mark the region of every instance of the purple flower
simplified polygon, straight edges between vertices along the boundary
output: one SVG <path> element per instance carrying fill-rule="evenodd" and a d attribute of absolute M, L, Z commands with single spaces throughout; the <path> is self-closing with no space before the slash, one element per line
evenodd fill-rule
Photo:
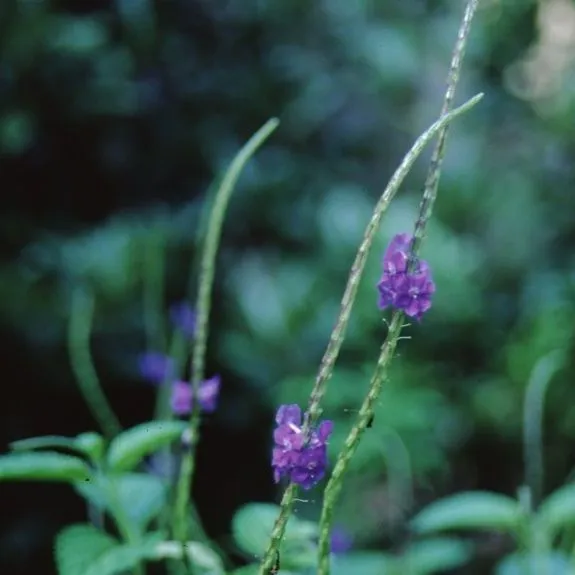
<path fill-rule="evenodd" d="M 302 412 L 297 404 L 279 406 L 276 416 L 277 427 L 274 432 L 274 439 L 275 445 L 272 451 L 272 465 L 274 472 L 274 479 L 277 484 L 283 475 L 306 489 L 310 489 L 324 477 L 327 464 L 327 441 L 333 429 L 333 422 L 326 420 L 322 421 L 316 429 L 312 430 L 307 444 L 302 429 Z"/>
<path fill-rule="evenodd" d="M 190 338 L 194 336 L 196 325 L 196 314 L 189 304 L 185 302 L 181 302 L 173 305 L 170 309 L 170 315 L 172 323 L 187 337 Z"/>
<path fill-rule="evenodd" d="M 420 320 L 422 316 L 431 306 L 431 297 L 435 290 L 435 286 L 428 263 L 424 260 L 416 259 L 413 271 L 408 271 L 410 245 L 412 240 L 410 235 L 405 233 L 394 236 L 385 253 L 383 261 L 383 276 L 378 284 L 379 296 L 378 305 L 382 310 L 390 306 L 403 311 L 407 315 Z"/>
<path fill-rule="evenodd" d="M 189 414 L 192 408 L 192 387 L 189 383 L 182 381 L 177 381 L 172 384 L 172 390 L 170 402 L 172 410 L 176 415 L 185 415 Z M 202 411 L 211 413 L 216 410 L 221 380 L 219 375 L 216 375 L 211 378 L 201 382 L 198 391 L 198 398 Z"/>
<path fill-rule="evenodd" d="M 139 371 L 143 378 L 153 383 L 161 383 L 172 375 L 174 370 L 174 363 L 171 358 L 163 354 L 154 352 L 150 352 L 142 355 L 139 361 Z"/>
<path fill-rule="evenodd" d="M 353 539 L 351 535 L 344 529 L 336 526 L 332 529 L 330 540 L 331 538 L 331 552 L 335 554 L 341 554 L 345 553 L 351 549 L 353 545 Z"/>

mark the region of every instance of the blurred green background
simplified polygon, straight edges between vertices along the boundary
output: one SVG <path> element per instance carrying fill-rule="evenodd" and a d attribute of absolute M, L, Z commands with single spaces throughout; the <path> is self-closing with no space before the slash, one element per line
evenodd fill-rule
<path fill-rule="evenodd" d="M 139 379 L 136 357 L 164 333 L 145 311 L 145 280 L 158 256 L 163 258 L 166 305 L 184 298 L 201 228 L 201 211 L 209 188 L 245 140 L 272 115 L 281 118 L 281 126 L 244 172 L 226 220 L 218 270 L 207 371 L 223 374 L 221 409 L 205 423 L 195 495 L 209 533 L 225 547 L 232 513 L 244 502 L 278 500 L 269 465 L 273 413 L 280 402 L 305 402 L 339 306 L 351 261 L 380 192 L 412 142 L 438 116 L 449 60 L 463 6 L 455 0 L 320 0 L 314 3 L 300 0 L 2 0 L 0 7 L 0 303 L 3 379 L 0 420 L 0 443 L 43 433 L 73 434 L 95 427 L 72 382 L 65 339 L 71 289 L 88 284 L 98 297 L 93 352 L 107 392 L 125 426 L 151 418 L 154 391 Z M 357 548 L 399 549 L 410 537 L 406 521 L 425 504 L 457 490 L 489 489 L 513 495 L 524 480 L 522 430 L 524 390 L 538 363 L 552 351 L 558 362 L 544 409 L 545 493 L 565 481 L 574 465 L 575 397 L 572 380 L 575 321 L 575 3 L 570 0 L 483 0 L 473 27 L 458 95 L 459 102 L 483 90 L 482 104 L 453 124 L 435 213 L 422 254 L 432 264 L 437 290 L 432 310 L 401 345 L 372 428 L 360 448 L 345 487 L 337 521 L 353 535 Z M 364 277 L 342 355 L 325 400 L 325 415 L 337 423 L 331 449 L 334 458 L 359 407 L 385 331 L 375 292 L 383 249 L 393 234 L 413 228 L 427 164 L 420 160 L 386 215 Z M 65 523 L 84 519 L 81 501 L 65 487 L 3 484 L 0 490 L 0 573 L 52 573 L 51 547 L 54 534 Z M 511 547 L 506 538 L 476 537 L 474 567 L 479 574 Z M 297 509 L 301 516 L 318 517 L 319 487 Z"/>

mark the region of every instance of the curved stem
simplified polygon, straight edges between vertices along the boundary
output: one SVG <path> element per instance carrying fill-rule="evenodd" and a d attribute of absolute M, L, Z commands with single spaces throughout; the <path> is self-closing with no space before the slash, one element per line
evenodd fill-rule
<path fill-rule="evenodd" d="M 71 311 L 68 332 L 68 346 L 71 366 L 81 392 L 92 414 L 107 438 L 109 440 L 121 432 L 121 427 L 103 391 L 93 363 L 90 348 L 90 336 L 94 313 L 94 297 L 82 288 L 77 288 L 72 292 L 71 303 Z"/>
<path fill-rule="evenodd" d="M 445 150 L 448 128 L 447 124 L 438 132 L 438 139 L 432 155 L 428 172 L 424 187 L 424 191 L 419 211 L 419 216 L 415 224 L 414 237 L 412 244 L 412 254 L 417 255 L 424 236 L 426 225 L 431 216 L 436 197 Z M 447 80 L 447 86 L 441 112 L 442 116 L 449 113 L 453 105 L 456 89 L 459 79 L 466 46 L 473 18 L 480 0 L 468 0 L 463 18 L 459 28 L 457 40 L 453 51 L 452 58 Z"/>
<path fill-rule="evenodd" d="M 406 155 L 389 182 L 375 208 L 371 219 L 366 229 L 351 269 L 340 307 L 340 311 L 323 357 L 320 366 L 311 395 L 306 416 L 307 429 L 316 422 L 320 414 L 320 405 L 344 339 L 347 326 L 359 285 L 371 246 L 376 235 L 382 218 L 390 203 L 416 160 L 428 143 L 455 118 L 466 112 L 479 102 L 484 94 L 478 94 L 461 106 L 441 117 L 419 137 Z"/>
<path fill-rule="evenodd" d="M 257 131 L 237 154 L 224 176 L 216 194 L 211 212 L 201 260 L 196 308 L 196 329 L 192 352 L 192 407 L 189 424 L 189 436 L 190 446 L 183 457 L 176 488 L 173 524 L 175 538 L 184 544 L 187 539 L 187 511 L 195 465 L 195 448 L 198 442 L 198 434 L 200 418 L 200 406 L 197 400 L 199 385 L 204 377 L 205 367 L 205 358 L 208 334 L 208 324 L 215 271 L 215 264 L 224 218 L 232 192 L 242 170 L 250 158 L 278 126 L 280 121 L 273 117 Z"/>
<path fill-rule="evenodd" d="M 525 481 L 530 490 L 533 509 L 537 506 L 540 500 L 543 490 L 544 473 L 542 440 L 543 436 L 542 428 L 543 416 L 543 410 L 546 392 L 553 377 L 562 363 L 563 355 L 562 351 L 556 350 L 543 357 L 535 364 L 528 382 L 524 401 L 523 422 L 523 441 L 524 447 Z"/>
<path fill-rule="evenodd" d="M 325 489 L 323 506 L 320 521 L 320 533 L 318 549 L 319 557 L 318 575 L 328 575 L 330 568 L 330 534 L 332 529 L 334 509 L 343 485 L 343 477 L 346 472 L 359 444 L 361 438 L 373 415 L 375 406 L 385 379 L 388 367 L 395 351 L 402 328 L 403 318 L 403 312 L 395 311 L 391 320 L 387 337 L 382 347 L 375 370 L 370 382 L 369 391 L 360 408 L 356 423 L 351 430 L 339 455 L 334 469 Z"/>
<path fill-rule="evenodd" d="M 323 357 L 310 397 L 304 425 L 304 432 L 308 432 L 319 417 L 321 412 L 320 405 L 342 345 L 351 312 L 370 249 L 379 227 L 383 215 L 415 161 L 426 146 L 442 128 L 457 117 L 470 109 L 479 102 L 484 94 L 478 94 L 461 106 L 439 119 L 417 139 L 393 175 L 376 206 L 366 229 L 351 269 L 340 307 L 340 311 Z M 275 555 L 289 517 L 289 511 L 284 511 L 284 505 L 290 509 L 297 491 L 296 487 L 290 485 L 282 500 L 282 508 L 274 526 L 272 538 L 264 556 L 260 570 L 260 575 L 267 575 L 275 560 Z"/>
<path fill-rule="evenodd" d="M 389 362 L 390 362 L 402 329 L 401 323 L 403 315 L 399 312 L 395 312 L 373 376 L 368 394 L 362 405 L 357 423 L 352 429 L 344 445 L 326 489 L 320 522 L 319 561 L 318 575 L 330 575 L 330 555 L 329 536 L 332 528 L 334 508 L 343 484 L 343 477 L 373 412 L 373 406 L 379 395 Z M 448 126 L 446 122 L 438 131 L 438 141 L 434 150 L 426 179 L 419 217 L 416 222 L 411 249 L 412 259 L 410 267 L 414 265 L 426 227 L 431 215 L 436 196 L 445 149 Z M 480 0 L 469 0 L 461 23 L 448 74 L 447 87 L 441 114 L 442 119 L 449 116 L 453 102 L 472 20 Z"/>

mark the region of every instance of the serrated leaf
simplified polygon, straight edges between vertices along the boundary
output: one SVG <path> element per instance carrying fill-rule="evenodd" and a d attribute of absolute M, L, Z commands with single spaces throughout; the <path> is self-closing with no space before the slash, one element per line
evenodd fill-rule
<path fill-rule="evenodd" d="M 108 466 L 111 471 L 127 471 L 132 469 L 146 456 L 158 450 L 179 438 L 186 428 L 188 423 L 177 421 L 153 421 L 138 425 L 123 432 L 112 441 L 110 445 L 107 458 Z"/>
<path fill-rule="evenodd" d="M 0 481 L 13 480 L 69 481 L 71 482 L 84 480 L 90 477 L 90 469 L 84 461 L 74 456 L 51 452 L 25 452 L 8 454 L 0 457 Z"/>
<path fill-rule="evenodd" d="M 244 506 L 237 511 L 232 522 L 232 529 L 235 541 L 244 552 L 251 556 L 261 557 L 265 553 L 274 524 L 280 512 L 280 508 L 274 504 L 253 503 Z M 299 519 L 292 514 L 289 519 L 280 550 L 282 561 L 282 566 L 287 569 L 299 569 L 314 566 L 317 560 L 315 546 L 313 540 L 318 536 L 318 529 L 315 523 Z"/>
<path fill-rule="evenodd" d="M 333 557 L 332 562 L 331 575 L 347 575 L 358 574 L 365 575 L 387 575 L 395 572 L 396 564 L 396 559 L 387 554 L 376 552 L 357 552 Z"/>
<path fill-rule="evenodd" d="M 402 564 L 405 568 L 404 571 L 413 575 L 425 575 L 457 568 L 470 560 L 472 553 L 472 546 L 468 543 L 457 539 L 449 538 L 434 538 L 412 543 L 403 557 Z"/>
<path fill-rule="evenodd" d="M 527 575 L 531 574 L 544 575 L 572 575 L 572 570 L 570 566 L 569 557 L 559 552 L 553 552 L 546 554 L 527 555 L 525 554 L 513 554 L 506 557 L 498 564 L 495 570 L 495 575 Z"/>
<path fill-rule="evenodd" d="M 440 500 L 423 509 L 412 521 L 412 528 L 419 533 L 427 533 L 455 529 L 483 529 L 512 532 L 518 528 L 522 519 L 522 513 L 519 503 L 510 497 L 494 493 L 477 491 L 462 493 Z"/>
<path fill-rule="evenodd" d="M 554 537 L 561 528 L 575 523 L 575 484 L 570 484 L 560 488 L 547 497 L 541 504 L 538 511 L 538 517 L 544 527 L 548 532 L 550 538 Z"/>
<path fill-rule="evenodd" d="M 90 525 L 81 524 L 67 527 L 58 534 L 55 546 L 55 557 L 59 575 L 85 575 L 89 567 L 101 556 L 115 547 L 119 544 L 114 538 Z"/>
<path fill-rule="evenodd" d="M 141 473 L 127 473 L 114 478 L 98 477 L 92 481 L 79 483 L 75 485 L 78 492 L 100 510 L 111 511 L 113 507 L 110 503 L 110 493 L 115 489 L 115 497 L 133 523 L 143 530 L 153 518 L 157 516 L 164 504 L 167 490 L 163 482 L 157 477 Z"/>

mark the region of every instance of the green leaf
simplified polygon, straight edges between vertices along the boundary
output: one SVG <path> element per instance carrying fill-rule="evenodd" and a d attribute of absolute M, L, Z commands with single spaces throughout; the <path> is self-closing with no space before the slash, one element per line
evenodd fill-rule
<path fill-rule="evenodd" d="M 341 555 L 336 555 L 332 560 L 332 564 L 331 575 L 350 575 L 354 574 L 369 575 L 387 575 L 395 572 L 396 563 L 396 559 L 387 554 L 376 552 L 358 552 Z"/>
<path fill-rule="evenodd" d="M 457 539 L 449 538 L 433 538 L 413 543 L 406 552 L 402 561 L 403 571 L 415 575 L 425 575 L 457 568 L 469 561 L 472 554 L 472 546 L 468 543 Z"/>
<path fill-rule="evenodd" d="M 265 553 L 274 524 L 280 512 L 280 508 L 274 504 L 253 503 L 244 506 L 237 511 L 232 522 L 232 529 L 234 538 L 239 547 L 250 556 L 261 557 Z M 313 540 L 318 536 L 318 528 L 315 523 L 299 519 L 292 514 L 289 519 L 280 550 L 282 567 L 286 569 L 298 569 L 313 566 L 317 563 L 316 552 L 316 546 Z"/>
<path fill-rule="evenodd" d="M 554 537 L 560 529 L 568 525 L 575 523 L 575 484 L 570 484 L 560 488 L 550 495 L 545 500 L 540 506 L 538 512 L 538 517 L 544 527 L 548 532 L 550 538 Z"/>
<path fill-rule="evenodd" d="M 87 432 L 80 434 L 76 437 L 75 442 L 76 447 L 85 453 L 88 457 L 94 461 L 99 461 L 102 459 L 104 452 L 104 439 L 100 434 L 93 432 Z"/>
<path fill-rule="evenodd" d="M 190 559 L 194 567 L 203 571 L 218 575 L 224 573 L 224 569 L 222 561 L 219 555 L 208 546 L 198 542 L 192 541 L 186 542 L 186 553 Z M 163 541 L 156 546 L 154 555 L 156 559 L 179 559 L 182 555 L 182 547 L 180 543 L 175 541 Z"/>
<path fill-rule="evenodd" d="M 483 529 L 514 532 L 518 527 L 522 519 L 522 513 L 519 503 L 510 497 L 494 493 L 477 491 L 462 493 L 440 500 L 423 509 L 412 521 L 412 528 L 419 533 L 429 533 L 439 531 L 455 529 Z"/>
<path fill-rule="evenodd" d="M 89 567 L 101 556 L 120 544 L 114 538 L 90 525 L 79 524 L 67 527 L 58 534 L 55 546 L 55 557 L 59 575 L 85 575 Z"/>
<path fill-rule="evenodd" d="M 0 481 L 7 480 L 35 480 L 58 481 L 80 481 L 90 478 L 90 470 L 84 461 L 74 456 L 51 452 L 26 452 L 24 453 L 14 453 L 0 456 Z"/>
<path fill-rule="evenodd" d="M 552 552 L 547 554 L 528 555 L 524 554 L 513 554 L 506 557 L 498 564 L 495 570 L 495 575 L 528 575 L 532 574 L 543 575 L 573 575 L 568 556 L 559 552 Z"/>
<path fill-rule="evenodd" d="M 132 544 L 120 545 L 110 549 L 98 557 L 82 575 L 116 575 L 130 570 L 138 564 L 146 560 L 152 560 L 156 559 L 156 547 L 161 542 L 162 534 L 158 533 L 151 533 L 144 538 L 140 544 Z"/>
<path fill-rule="evenodd" d="M 10 443 L 10 447 L 15 451 L 27 451 L 48 448 L 60 448 L 77 451 L 93 459 L 97 459 L 103 451 L 103 439 L 99 434 L 92 432 L 87 432 L 79 435 L 75 438 L 71 438 L 63 436 L 45 436 L 29 438 Z"/>
<path fill-rule="evenodd" d="M 258 575 L 260 566 L 259 564 L 251 564 L 236 569 L 228 573 L 228 575 Z M 290 571 L 282 568 L 278 573 L 278 575 L 301 575 L 301 572 Z"/>
<path fill-rule="evenodd" d="M 16 451 L 24 451 L 47 448 L 54 448 L 77 449 L 74 438 L 68 438 L 70 437 L 50 435 L 52 436 L 46 436 L 34 437 L 20 440 L 10 443 L 10 448 Z"/>
<path fill-rule="evenodd" d="M 117 500 L 133 523 L 138 525 L 141 530 L 145 529 L 149 522 L 159 514 L 165 501 L 167 489 L 163 482 L 157 477 L 141 473 L 130 473 L 111 478 L 100 476 L 89 482 L 83 482 L 75 485 L 77 491 L 97 508 L 113 513 L 113 506 L 108 495 L 115 488 Z"/>
<path fill-rule="evenodd" d="M 146 456 L 154 452 L 180 437 L 187 427 L 187 423 L 180 421 L 153 421 L 138 425 L 123 432 L 111 442 L 107 460 L 109 469 L 113 471 L 126 471 L 132 469 Z"/>

